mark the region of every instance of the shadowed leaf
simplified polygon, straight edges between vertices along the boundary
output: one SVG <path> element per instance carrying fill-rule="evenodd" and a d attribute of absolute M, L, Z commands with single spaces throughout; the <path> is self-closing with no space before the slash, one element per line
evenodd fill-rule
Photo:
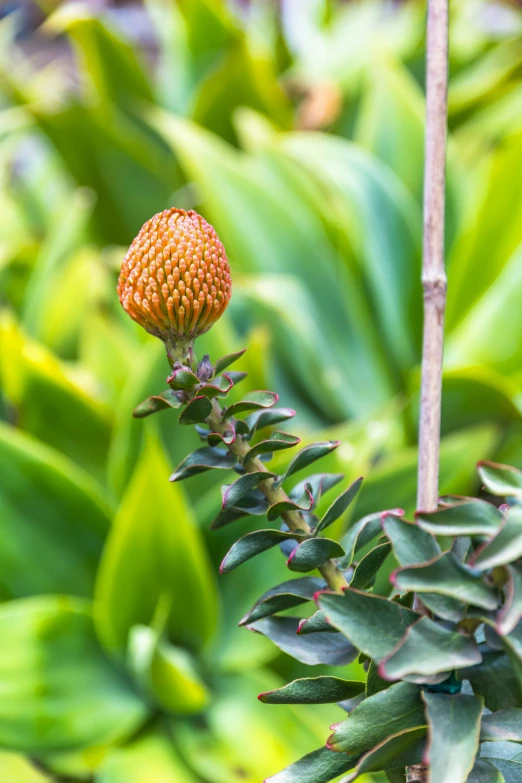
<path fill-rule="evenodd" d="M 480 730 L 480 738 L 481 742 L 508 741 L 522 742 L 522 708 L 510 708 L 483 715 Z"/>
<path fill-rule="evenodd" d="M 328 739 L 328 747 L 333 750 L 355 755 L 360 755 L 389 737 L 404 730 L 425 725 L 424 708 L 421 698 L 421 690 L 418 686 L 402 681 L 367 698 L 351 712 L 346 719 L 334 727 L 334 732 Z"/>
<path fill-rule="evenodd" d="M 330 632 L 337 633 L 337 629 L 334 628 L 329 624 L 323 611 L 317 610 L 311 617 L 301 620 L 298 627 L 297 632 L 300 635 L 321 632 Z"/>
<path fill-rule="evenodd" d="M 375 547 L 363 557 L 356 567 L 350 585 L 351 587 L 362 590 L 366 589 L 372 585 L 375 579 L 377 573 L 387 558 L 391 551 L 391 544 L 387 543 L 382 543 Z"/>
<path fill-rule="evenodd" d="M 282 515 L 290 511 L 301 511 L 308 512 L 315 506 L 315 500 L 311 490 L 311 484 L 305 484 L 302 496 L 295 501 L 289 500 L 281 501 L 270 506 L 267 512 L 267 517 L 269 521 L 273 521 Z"/>
<path fill-rule="evenodd" d="M 327 585 L 323 579 L 311 577 L 303 577 L 285 582 L 269 590 L 258 600 L 254 606 L 240 621 L 239 625 L 245 625 L 254 621 L 312 600 L 316 592 Z"/>
<path fill-rule="evenodd" d="M 424 691 L 422 695 L 427 707 L 428 731 L 429 739 L 426 754 L 426 759 L 429 766 L 431 783 L 465 783 L 473 767 L 479 744 L 479 735 L 483 700 L 477 696 L 462 694 L 449 695 Z"/>
<path fill-rule="evenodd" d="M 522 508 L 513 507 L 508 510 L 507 518 L 495 537 L 475 554 L 470 561 L 474 567 L 483 570 L 507 564 L 516 560 L 522 556 Z"/>
<path fill-rule="evenodd" d="M 318 704 L 333 703 L 351 699 L 364 691 L 364 683 L 359 681 L 351 681 L 329 676 L 321 676 L 323 677 L 298 679 L 279 689 L 260 694 L 258 698 L 264 703 L 271 704 Z"/>
<path fill-rule="evenodd" d="M 295 415 L 295 410 L 288 408 L 273 408 L 269 410 L 260 410 L 253 413 L 247 417 L 246 422 L 252 435 L 259 430 L 269 426 L 273 426 L 294 417 Z"/>
<path fill-rule="evenodd" d="M 364 755 L 358 763 L 355 771 L 343 779 L 343 783 L 351 783 L 364 773 L 376 772 L 384 769 L 388 770 L 401 769 L 409 765 L 421 763 L 426 743 L 426 729 L 422 727 L 405 730 L 388 738 Z"/>
<path fill-rule="evenodd" d="M 353 661 L 357 656 L 357 651 L 342 634 L 323 633 L 301 636 L 296 633 L 300 619 L 291 617 L 268 617 L 247 625 L 249 629 L 262 634 L 271 640 L 280 649 L 297 660 L 308 665 L 325 664 L 331 666 L 344 666 Z"/>
<path fill-rule="evenodd" d="M 174 472 L 170 477 L 169 481 L 174 482 L 182 480 L 214 468 L 221 469 L 232 469 L 237 463 L 237 456 L 230 452 L 208 447 L 199 449 L 193 452 L 184 460 L 180 463 Z"/>

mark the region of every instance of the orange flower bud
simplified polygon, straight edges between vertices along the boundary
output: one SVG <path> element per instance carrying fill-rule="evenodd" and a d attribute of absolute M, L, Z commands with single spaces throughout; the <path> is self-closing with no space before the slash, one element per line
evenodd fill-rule
<path fill-rule="evenodd" d="M 127 313 L 146 330 L 164 341 L 171 356 L 179 358 L 199 335 L 207 331 L 223 313 L 231 297 L 231 283 L 230 270 L 225 250 L 213 227 L 194 211 L 172 208 L 155 215 L 145 223 L 131 245 L 122 263 L 117 289 L 121 304 Z"/>

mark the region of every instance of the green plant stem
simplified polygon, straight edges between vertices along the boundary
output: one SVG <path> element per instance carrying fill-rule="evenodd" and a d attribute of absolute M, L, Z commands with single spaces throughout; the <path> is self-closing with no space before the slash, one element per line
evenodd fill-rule
<path fill-rule="evenodd" d="M 235 441 L 226 447 L 235 454 L 247 472 L 269 472 L 264 463 L 257 457 L 250 460 L 246 458 L 251 447 L 248 441 L 241 435 L 237 435 Z M 332 560 L 328 560 L 319 570 L 329 587 L 337 591 L 349 585 L 343 573 Z M 289 511 L 282 514 L 282 519 L 291 531 L 304 533 L 312 536 L 312 530 L 299 511 Z M 261 481 L 259 487 L 271 505 L 281 502 L 289 501 L 289 497 L 281 487 L 275 488 L 272 478 L 269 478 L 265 481 Z M 227 430 L 227 426 L 223 420 L 223 411 L 215 397 L 212 403 L 212 412 L 207 420 L 209 425 L 214 432 L 224 435 Z"/>

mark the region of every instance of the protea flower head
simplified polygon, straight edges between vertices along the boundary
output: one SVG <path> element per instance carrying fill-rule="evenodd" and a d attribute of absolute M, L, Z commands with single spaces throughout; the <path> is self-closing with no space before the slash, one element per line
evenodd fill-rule
<path fill-rule="evenodd" d="M 172 208 L 155 215 L 143 225 L 123 259 L 117 289 L 121 304 L 127 313 L 150 333 L 160 338 L 165 342 L 169 359 L 183 361 L 188 355 L 195 338 L 207 331 L 225 311 L 231 296 L 231 281 L 229 264 L 224 248 L 213 227 L 195 211 Z"/>

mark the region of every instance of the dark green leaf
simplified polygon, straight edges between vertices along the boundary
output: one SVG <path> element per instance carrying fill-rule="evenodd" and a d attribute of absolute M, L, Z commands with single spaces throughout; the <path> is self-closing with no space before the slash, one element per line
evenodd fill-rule
<path fill-rule="evenodd" d="M 371 696 L 390 687 L 389 682 L 381 678 L 378 673 L 378 666 L 375 661 L 371 660 L 367 672 L 366 691 L 366 695 Z"/>
<path fill-rule="evenodd" d="M 250 430 L 252 435 L 259 430 L 269 426 L 273 426 L 277 424 L 292 418 L 295 416 L 295 410 L 288 408 L 273 408 L 269 410 L 260 410 L 253 413 L 247 417 L 246 422 Z"/>
<path fill-rule="evenodd" d="M 277 774 L 266 779 L 263 783 L 327 783 L 352 768 L 357 760 L 348 758 L 343 754 L 338 754 L 324 747 L 308 754 Z"/>
<path fill-rule="evenodd" d="M 386 679 L 393 680 L 407 678 L 422 682 L 424 678 L 450 671 L 455 668 L 468 667 L 481 662 L 482 656 L 473 638 L 446 628 L 427 617 L 423 617 L 415 624 L 409 627 L 399 645 L 379 664 L 379 675 Z"/>
<path fill-rule="evenodd" d="M 272 478 L 276 475 L 269 472 L 259 471 L 257 472 L 247 473 L 243 475 L 232 484 L 222 488 L 222 506 L 223 510 L 229 509 L 241 500 L 241 499 L 262 482 Z"/>
<path fill-rule="evenodd" d="M 206 436 L 209 446 L 214 447 L 223 444 L 228 446 L 235 442 L 236 438 L 236 429 L 234 423 L 229 421 L 227 430 L 224 433 L 210 432 Z"/>
<path fill-rule="evenodd" d="M 291 617 L 267 617 L 246 626 L 251 630 L 262 634 L 273 641 L 276 646 L 284 652 L 301 662 L 310 665 L 323 664 L 331 666 L 344 666 L 353 661 L 357 656 L 357 650 L 341 634 L 329 633 L 320 633 L 302 636 L 296 634 L 300 619 Z"/>
<path fill-rule="evenodd" d="M 421 698 L 420 687 L 403 681 L 367 698 L 353 710 L 345 720 L 333 727 L 335 732 L 329 737 L 327 745 L 333 750 L 346 753 L 352 756 L 358 756 L 380 743 L 392 735 L 407 729 L 425 725 L 424 708 Z"/>
<path fill-rule="evenodd" d="M 392 651 L 401 640 L 407 628 L 418 619 L 418 615 L 407 608 L 383 598 L 354 590 L 350 588 L 339 594 L 326 592 L 318 594 L 317 601 L 320 609 L 324 611 L 329 623 L 339 630 L 360 650 L 371 658 L 379 661 Z"/>
<path fill-rule="evenodd" d="M 421 528 L 435 535 L 486 535 L 495 533 L 504 519 L 502 513 L 493 505 L 484 501 L 472 500 L 445 507 L 431 513 L 420 511 L 416 514 L 417 522 Z"/>
<path fill-rule="evenodd" d="M 516 468 L 506 465 L 499 464 L 492 462 L 484 461 L 478 463 L 478 473 L 487 491 L 494 495 L 505 497 L 506 496 L 522 497 L 522 471 Z"/>
<path fill-rule="evenodd" d="M 287 581 L 269 590 L 258 600 L 254 606 L 240 621 L 239 625 L 245 625 L 254 621 L 312 600 L 317 591 L 324 588 L 326 583 L 321 578 L 304 577 Z"/>
<path fill-rule="evenodd" d="M 173 370 L 175 371 L 167 378 L 167 382 L 173 389 L 182 390 L 189 389 L 199 384 L 201 380 L 187 367 L 183 366 Z"/>
<path fill-rule="evenodd" d="M 522 618 L 522 569 L 518 566 L 506 566 L 507 582 L 504 588 L 505 594 L 505 598 L 503 606 L 498 612 L 496 616 L 496 626 L 497 632 L 501 635 L 506 635 L 512 632 L 518 623 Z"/>
<path fill-rule="evenodd" d="M 301 620 L 297 629 L 297 633 L 301 635 L 320 632 L 332 632 L 337 633 L 337 630 L 332 627 L 328 622 L 323 611 L 317 610 L 311 617 Z"/>
<path fill-rule="evenodd" d="M 311 485 L 307 484 L 306 483 L 302 496 L 294 502 L 293 500 L 281 501 L 274 504 L 268 509 L 267 516 L 268 520 L 272 521 L 290 511 L 301 511 L 308 512 L 313 508 L 315 501 L 311 491 Z"/>
<path fill-rule="evenodd" d="M 276 530 L 268 529 L 264 530 L 255 531 L 244 536 L 234 543 L 223 560 L 219 570 L 221 574 L 227 573 L 253 557 L 287 540 L 298 540 L 303 537 L 293 533 L 289 533 Z"/>
<path fill-rule="evenodd" d="M 423 757 L 426 743 L 426 727 L 408 729 L 390 737 L 365 754 L 358 763 L 355 771 L 343 779 L 343 783 L 351 783 L 364 773 L 377 772 L 383 770 L 396 769 L 421 762 Z"/>
<path fill-rule="evenodd" d="M 467 783 L 505 783 L 504 779 L 498 769 L 489 762 L 484 759 L 477 758 L 475 761 L 474 766 L 466 782 Z"/>
<path fill-rule="evenodd" d="M 418 526 L 388 513 L 383 519 L 383 529 L 393 547 L 396 558 L 401 566 L 406 566 L 425 562 L 434 559 L 441 551 L 435 537 Z"/>
<path fill-rule="evenodd" d="M 518 661 L 522 663 L 522 622 L 519 622 L 512 632 L 501 638 L 504 645 L 508 652 L 512 654 Z"/>
<path fill-rule="evenodd" d="M 215 376 L 220 373 L 229 366 L 235 362 L 244 355 L 247 349 L 243 349 L 243 350 L 233 353 L 224 356 L 217 360 L 214 369 Z"/>
<path fill-rule="evenodd" d="M 179 418 L 179 423 L 186 425 L 201 423 L 207 419 L 212 410 L 212 403 L 207 397 L 199 396 L 193 399 L 186 407 L 181 414 Z"/>
<path fill-rule="evenodd" d="M 480 730 L 480 740 L 483 742 L 509 741 L 522 742 L 522 708 L 510 708 L 483 715 Z"/>
<path fill-rule="evenodd" d="M 173 483 L 190 477 L 213 468 L 220 469 L 232 469 L 237 463 L 237 456 L 231 452 L 222 450 L 215 448 L 205 447 L 197 450 L 188 455 L 178 466 L 169 479 Z"/>
<path fill-rule="evenodd" d="M 479 735 L 483 700 L 477 696 L 462 694 L 451 695 L 423 691 L 423 698 L 426 703 L 429 739 L 427 753 L 431 783 L 466 783 L 473 767 L 479 744 Z"/>
<path fill-rule="evenodd" d="M 237 505 L 221 511 L 213 520 L 210 527 L 214 530 L 225 526 L 230 523 L 248 515 L 261 516 L 265 515 L 268 508 L 268 502 L 262 493 L 258 490 L 254 489 L 237 501 Z"/>
<path fill-rule="evenodd" d="M 522 507 L 511 507 L 507 514 L 507 518 L 495 537 L 489 542 L 478 550 L 470 560 L 474 567 L 483 570 L 507 564 L 516 560 L 522 556 Z"/>
<path fill-rule="evenodd" d="M 425 531 L 417 525 L 398 518 L 392 515 L 387 515 L 383 521 L 383 529 L 393 546 L 395 555 L 402 567 L 431 560 L 440 554 L 440 548 L 433 535 Z M 454 622 L 459 622 L 465 614 L 465 606 L 459 601 L 445 595 L 430 593 L 422 593 L 422 602 L 434 613 L 444 619 Z"/>
<path fill-rule="evenodd" d="M 243 380 L 248 376 L 248 372 L 228 371 L 226 375 L 232 382 L 235 385 L 239 384 Z"/>
<path fill-rule="evenodd" d="M 263 409 L 270 408 L 276 404 L 279 398 L 276 393 L 268 391 L 251 391 L 242 400 L 228 407 L 225 412 L 224 417 L 229 418 L 245 412 Z"/>
<path fill-rule="evenodd" d="M 305 541 L 298 545 L 292 552 L 287 561 L 287 565 L 290 570 L 300 572 L 306 572 L 322 566 L 330 559 L 340 557 L 345 554 L 344 550 L 339 543 L 333 540 L 325 538 L 313 538 Z"/>
<path fill-rule="evenodd" d="M 298 679 L 279 689 L 259 694 L 258 699 L 264 703 L 271 704 L 316 704 L 335 703 L 353 698 L 364 691 L 364 682 L 356 681 L 349 681 L 330 676 L 321 676 L 323 677 Z"/>
<path fill-rule="evenodd" d="M 198 395 L 203 395 L 210 399 L 220 396 L 226 396 L 229 391 L 231 390 L 234 385 L 233 380 L 227 375 L 225 374 L 218 379 L 216 384 L 209 384 L 201 385 L 198 389 Z"/>
<path fill-rule="evenodd" d="M 296 455 L 289 465 L 284 474 L 278 481 L 278 487 L 290 476 L 311 464 L 315 461 L 321 458 L 335 449 L 340 445 L 340 441 L 328 441 L 315 443 L 305 447 Z"/>
<path fill-rule="evenodd" d="M 277 451 L 293 447 L 300 443 L 301 438 L 282 432 L 276 431 L 266 440 L 258 443 L 250 449 L 245 456 L 245 462 L 252 459 L 261 454 L 271 453 Z"/>
<path fill-rule="evenodd" d="M 401 591 L 438 593 L 491 611 L 498 607 L 499 597 L 495 590 L 488 586 L 481 577 L 464 564 L 451 552 L 444 552 L 427 564 L 409 566 L 396 570 L 391 577 L 392 583 Z"/>
<path fill-rule="evenodd" d="M 175 391 L 167 390 L 159 395 L 149 397 L 141 403 L 134 409 L 133 414 L 134 418 L 143 418 L 159 411 L 169 408 L 177 409 L 181 407 L 183 403 L 178 398 Z"/>
<path fill-rule="evenodd" d="M 494 712 L 506 708 L 522 706 L 522 683 L 509 656 L 502 652 L 487 652 L 483 652 L 483 660 L 481 664 L 459 671 L 458 675 L 460 679 L 468 679 L 471 683 L 474 693 L 484 697 L 486 707 Z"/>
<path fill-rule="evenodd" d="M 351 587 L 361 590 L 367 589 L 373 584 L 376 575 L 390 553 L 392 544 L 384 543 L 376 546 L 363 557 L 356 567 L 350 583 Z"/>
<path fill-rule="evenodd" d="M 325 529 L 332 524 L 343 515 L 357 494 L 363 481 L 362 476 L 353 482 L 331 505 L 316 527 L 315 533 L 317 534 Z"/>
<path fill-rule="evenodd" d="M 351 525 L 349 529 L 340 541 L 347 554 L 342 563 L 342 568 L 345 569 L 351 565 L 356 552 L 368 543 L 381 532 L 383 519 L 390 514 L 395 512 L 399 515 L 403 514 L 402 509 L 394 509 L 393 511 L 371 514 L 364 517 Z"/>

